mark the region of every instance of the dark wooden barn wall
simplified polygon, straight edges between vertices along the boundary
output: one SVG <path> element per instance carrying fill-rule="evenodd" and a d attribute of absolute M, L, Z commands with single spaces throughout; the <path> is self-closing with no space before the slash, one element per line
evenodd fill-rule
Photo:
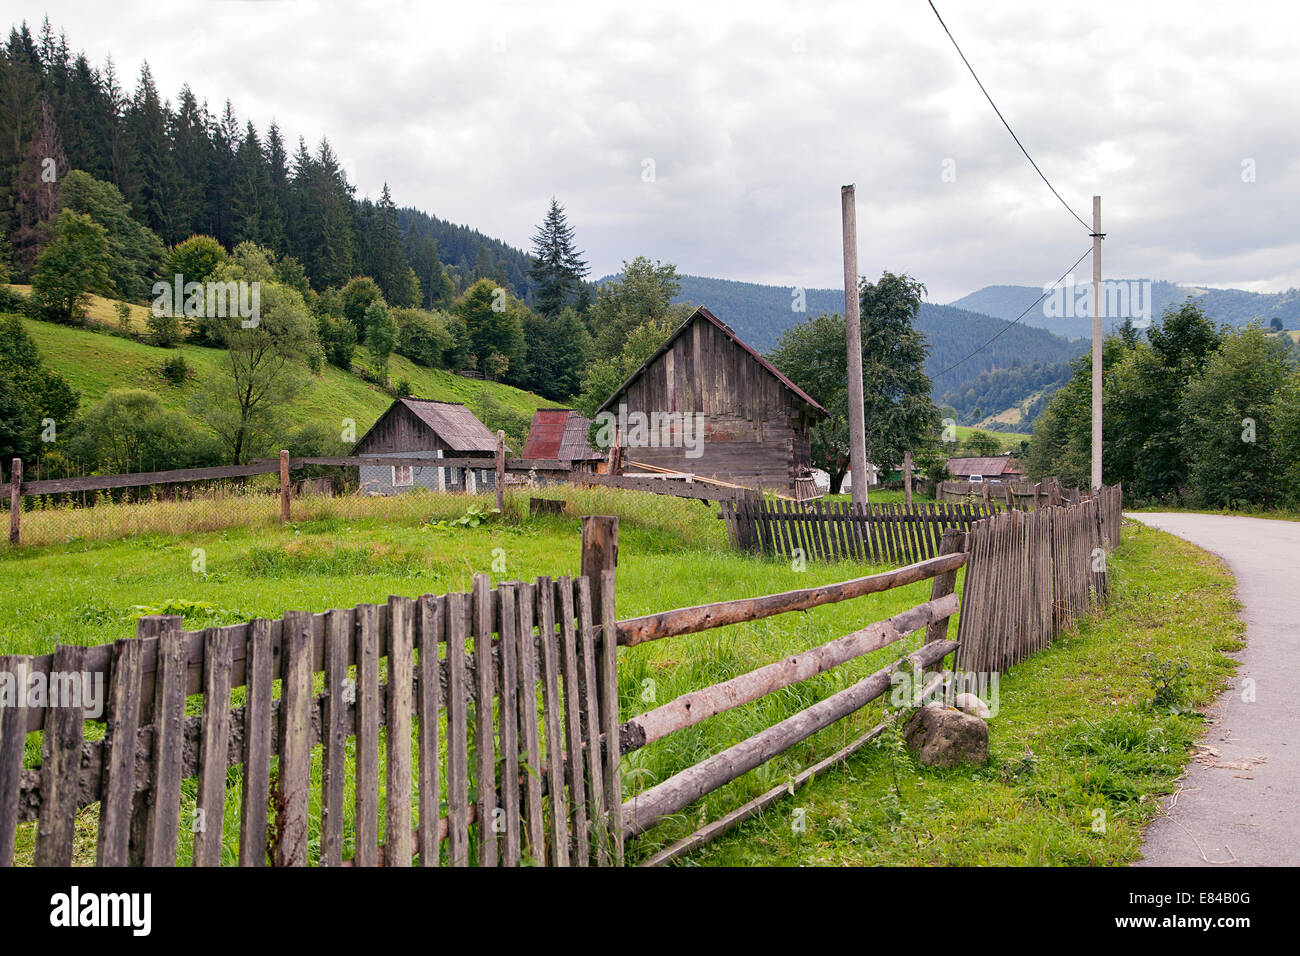
<path fill-rule="evenodd" d="M 631 460 L 752 486 L 791 491 L 798 466 L 810 464 L 808 429 L 810 421 L 808 406 L 746 352 L 708 321 L 698 318 L 618 399 L 629 411 L 697 413 L 705 414 L 705 439 L 701 458 L 687 458 L 685 447 L 627 447 L 625 456 Z"/>
<path fill-rule="evenodd" d="M 446 454 L 450 453 L 449 447 L 432 430 L 404 405 L 398 404 L 390 408 L 361 443 L 356 446 L 354 454 L 412 451 L 433 451 L 441 449 Z"/>

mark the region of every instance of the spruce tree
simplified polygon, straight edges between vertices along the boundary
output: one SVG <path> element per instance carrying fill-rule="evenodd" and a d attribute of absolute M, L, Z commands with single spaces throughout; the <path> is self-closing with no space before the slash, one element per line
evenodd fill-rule
<path fill-rule="evenodd" d="M 533 236 L 533 255 L 535 259 L 529 269 L 529 277 L 539 283 L 536 299 L 536 310 L 547 317 L 557 316 L 580 286 L 582 278 L 588 273 L 589 269 L 580 252 L 575 249 L 573 228 L 568 224 L 562 205 L 553 196 L 547 215 Z"/>

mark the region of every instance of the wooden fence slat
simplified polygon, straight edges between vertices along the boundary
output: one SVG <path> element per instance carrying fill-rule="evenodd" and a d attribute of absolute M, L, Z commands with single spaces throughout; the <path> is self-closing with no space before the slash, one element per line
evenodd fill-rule
<path fill-rule="evenodd" d="M 476 776 L 479 861 L 480 866 L 496 866 L 498 861 L 498 842 L 496 830 L 496 764 L 494 722 L 494 701 L 496 694 L 496 681 L 492 650 L 492 598 L 488 575 L 480 573 L 473 577 L 474 639 L 474 659 L 476 682 L 475 707 Z"/>
<path fill-rule="evenodd" d="M 534 620 L 535 589 L 530 583 L 520 583 L 516 585 L 517 609 L 517 661 L 519 670 L 518 709 L 521 721 L 526 796 L 526 816 L 529 850 L 535 863 L 540 866 L 546 866 L 546 846 L 542 788 L 543 766 L 541 756 L 537 699 L 538 672 Z M 560 781 L 562 777 L 558 774 L 551 780 Z"/>
<path fill-rule="evenodd" d="M 34 862 L 37 867 L 67 867 L 72 865 L 77 810 L 76 795 L 84 720 L 83 694 L 85 690 L 81 685 L 85 647 L 61 644 L 56 647 L 52 672 L 62 677 L 58 691 L 51 679 L 49 709 L 42 747 L 42 764 L 40 772 L 42 799 L 35 843 Z"/>
<path fill-rule="evenodd" d="M 622 828 L 622 792 L 620 768 L 621 758 L 619 731 L 620 721 L 617 664 L 616 570 L 611 569 L 603 572 L 600 593 L 602 606 L 598 609 L 600 626 L 600 645 L 599 654 L 601 718 L 600 725 L 605 742 L 603 758 L 606 824 L 613 839 L 614 864 L 622 866 L 624 858 L 624 842 Z"/>
<path fill-rule="evenodd" d="M 356 866 L 370 867 L 378 866 L 379 762 L 379 656 L 379 607 L 372 604 L 363 604 L 356 607 L 357 713 L 357 727 L 355 751 L 355 852 L 353 861 Z"/>
<path fill-rule="evenodd" d="M 449 808 L 448 857 L 450 865 L 460 867 L 469 866 L 468 797 L 468 744 L 466 640 L 471 614 L 470 595 L 457 593 L 447 595 L 447 642 L 448 802 Z"/>
<path fill-rule="evenodd" d="M 278 771 L 277 828 L 274 865 L 296 867 L 305 866 L 307 858 L 309 796 L 310 791 L 312 679 L 313 675 L 312 646 L 312 615 L 303 611 L 289 611 L 284 615 L 282 631 L 283 667 L 280 714 L 280 754 Z"/>
<path fill-rule="evenodd" d="M 158 673 L 155 683 L 154 710 L 153 798 L 149 810 L 144 851 L 146 865 L 155 867 L 176 865 L 181 783 L 181 767 L 184 744 L 185 673 L 188 662 L 187 646 L 181 627 L 181 618 L 173 616 L 165 621 L 158 637 Z"/>
<path fill-rule="evenodd" d="M 511 584 L 500 583 L 497 588 L 500 599 L 499 635 L 500 685 L 498 708 L 500 730 L 502 819 L 504 830 L 501 846 L 503 866 L 517 867 L 521 860 L 521 814 L 519 768 L 518 653 L 517 592 Z"/>
<path fill-rule="evenodd" d="M 386 747 L 385 842 L 384 863 L 391 867 L 410 867 L 413 855 L 411 820 L 412 732 L 414 661 L 414 601 L 409 597 L 391 596 L 388 601 L 389 620 L 387 702 L 385 743 Z"/>
<path fill-rule="evenodd" d="M 128 865 L 131 824 L 135 793 L 135 772 L 140 710 L 142 645 L 139 640 L 125 639 L 114 642 L 114 646 L 105 738 L 104 789 L 100 812 L 96 862 L 98 866 L 121 867 Z M 3 849 L 6 813 L 0 793 L 0 866 L 9 865 Z M 0 779 L 6 779 L 6 768 L 3 714 L 0 714 Z M 4 658 L 0 658 L 0 670 L 11 671 Z M 18 686 L 25 686 L 25 677 Z"/>
<path fill-rule="evenodd" d="M 545 724 L 549 817 L 551 831 L 550 858 L 554 866 L 567 867 L 569 862 L 568 806 L 565 794 L 564 771 L 564 744 L 561 701 L 559 690 L 562 652 L 557 641 L 554 601 L 555 589 L 551 578 L 543 576 L 537 580 L 537 597 L 541 639 L 540 643 L 543 684 L 543 707 Z"/>
<path fill-rule="evenodd" d="M 355 684 L 349 679 L 348 650 L 353 636 L 351 616 L 347 611 L 335 609 L 327 612 L 325 631 L 324 673 L 325 691 L 324 731 L 326 735 L 322 758 L 322 805 L 320 862 L 322 866 L 335 867 L 342 864 L 347 742 L 352 733 L 348 698 L 355 704 Z"/>
<path fill-rule="evenodd" d="M 231 679 L 232 637 L 218 628 L 207 628 L 204 633 L 204 689 L 201 725 L 200 764 L 199 785 L 196 806 L 196 834 L 194 844 L 194 866 L 219 866 L 222 860 L 223 838 L 231 716 Z"/>
<path fill-rule="evenodd" d="M 579 678 L 578 641 L 572 579 L 566 576 L 555 582 L 559 598 L 560 630 L 563 659 L 568 781 L 573 814 L 571 832 L 574 842 L 571 855 L 573 865 L 587 867 L 590 861 L 590 847 L 585 794 L 582 715 L 583 704 Z"/>
<path fill-rule="evenodd" d="M 610 866 L 610 851 L 612 835 L 608 829 L 600 739 L 601 728 L 597 691 L 599 679 L 596 652 L 590 577 L 583 576 L 578 579 L 578 602 L 581 663 L 585 679 L 580 682 L 587 699 L 584 714 L 584 743 L 591 828 L 597 866 Z"/>
<path fill-rule="evenodd" d="M 251 622 L 247 640 L 246 695 L 244 713 L 244 769 L 241 801 L 240 866 L 257 867 L 266 865 L 267 830 L 272 742 L 272 701 L 274 666 L 270 621 L 258 619 Z"/>
<path fill-rule="evenodd" d="M 419 727 L 418 731 L 419 841 L 420 864 L 423 868 L 440 866 L 439 818 L 440 814 L 440 756 L 439 733 L 441 699 L 440 682 L 439 644 L 443 639 L 447 615 L 447 597 L 423 595 L 417 603 L 417 627 L 419 650 Z"/>

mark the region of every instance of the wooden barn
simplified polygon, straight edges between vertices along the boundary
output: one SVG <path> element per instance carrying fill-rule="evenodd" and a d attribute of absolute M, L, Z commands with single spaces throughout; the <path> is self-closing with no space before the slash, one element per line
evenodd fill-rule
<path fill-rule="evenodd" d="M 435 490 L 473 493 L 494 486 L 496 437 L 464 404 L 408 398 L 396 400 L 354 446 L 353 455 L 430 459 L 430 467 L 405 465 L 359 467 L 362 493 L 390 495 L 421 487 Z M 483 468 L 439 467 L 431 463 L 442 457 L 485 459 Z"/>
<path fill-rule="evenodd" d="M 829 413 L 706 309 L 701 307 L 601 405 L 597 421 L 614 419 L 625 472 L 632 472 L 643 466 L 677 471 L 796 496 L 812 483 L 798 480 L 810 473 L 810 428 Z"/>
<path fill-rule="evenodd" d="M 587 435 L 592 421 L 574 409 L 538 409 L 534 414 L 522 457 L 528 459 L 555 461 L 572 469 L 602 473 L 606 472 L 606 454 L 590 446 Z"/>

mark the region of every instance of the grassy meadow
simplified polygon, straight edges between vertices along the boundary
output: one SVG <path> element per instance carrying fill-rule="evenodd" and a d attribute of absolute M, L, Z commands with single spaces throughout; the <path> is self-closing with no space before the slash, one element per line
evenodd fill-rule
<path fill-rule="evenodd" d="M 1186 705 L 1207 702 L 1233 666 L 1222 653 L 1239 639 L 1230 577 L 1211 557 L 1157 531 L 1127 527 L 1125 544 L 1112 560 L 1115 595 L 1112 613 L 1083 620 L 1053 647 L 1002 677 L 1000 713 L 991 721 L 992 757 L 987 767 L 948 771 L 922 769 L 897 748 L 870 748 L 724 838 L 683 860 L 684 864 L 1037 863 L 1114 865 L 1136 857 L 1140 825 L 1155 812 L 1154 793 L 1167 792 L 1187 758 L 1199 720 L 1144 710 L 1150 692 L 1140 654 L 1187 658 Z M 9 586 L 0 593 L 0 612 L 10 624 L 0 641 L 0 653 L 48 654 L 57 643 L 97 644 L 132 635 L 140 612 L 184 611 L 188 629 L 280 615 L 291 608 L 311 611 L 468 588 L 474 572 L 487 572 L 495 581 L 577 573 L 582 513 L 620 516 L 619 616 L 628 617 L 674 607 L 816 585 L 872 572 L 866 565 L 808 563 L 804 569 L 731 551 L 714 508 L 692 501 L 610 489 L 553 488 L 535 493 L 569 500 L 570 515 L 527 517 L 527 491 L 510 493 L 507 519 L 470 527 L 438 523 L 493 504 L 492 499 L 415 493 L 395 498 L 306 498 L 295 502 L 294 523 L 280 527 L 274 498 L 238 499 L 248 523 L 237 527 L 207 527 L 186 502 L 125 506 L 105 536 L 0 550 L 0 567 Z M 925 582 L 850 602 L 625 649 L 619 659 L 620 709 L 625 719 L 693 689 L 721 681 L 897 613 L 928 598 L 931 584 Z M 623 777 L 627 797 L 849 685 L 921 643 L 919 633 L 892 647 L 688 728 L 624 758 Z M 632 843 L 628 858 L 633 863 L 836 750 L 881 717 L 873 705 L 702 800 Z M 234 862 L 240 771 L 232 768 L 226 810 L 226 858 Z M 93 860 L 95 807 L 89 807 L 79 823 L 79 861 Z M 29 860 L 36 830 L 28 823 L 20 835 L 20 858 Z M 313 802 L 311 858 L 318 852 L 319 807 Z M 1105 809 L 1110 828 L 1100 834 L 1091 828 L 1097 808 Z M 29 737 L 28 766 L 39 763 L 38 735 Z M 195 781 L 188 781 L 182 821 L 193 808 Z M 795 808 L 805 811 L 803 830 L 789 825 Z M 181 861 L 188 861 L 189 835 L 182 826 Z"/>

